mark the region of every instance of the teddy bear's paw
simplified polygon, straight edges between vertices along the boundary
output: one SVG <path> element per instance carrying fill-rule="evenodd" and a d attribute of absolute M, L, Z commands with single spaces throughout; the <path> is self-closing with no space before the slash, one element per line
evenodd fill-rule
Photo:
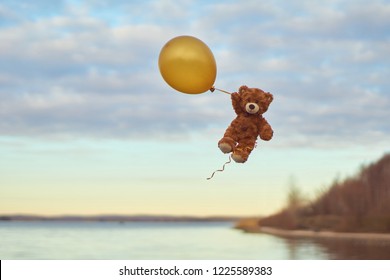
<path fill-rule="evenodd" d="M 227 143 L 223 142 L 221 143 L 219 143 L 218 146 L 220 150 L 224 153 L 228 153 L 232 152 L 233 149 L 231 145 Z"/>
<path fill-rule="evenodd" d="M 246 162 L 247 158 L 246 158 L 241 155 L 234 153 L 232 154 L 232 158 L 235 162 L 240 163 L 242 163 Z"/>
<path fill-rule="evenodd" d="M 260 138 L 263 140 L 268 141 L 272 139 L 273 135 L 273 130 L 270 128 L 266 128 L 268 129 L 264 129 L 260 134 Z"/>

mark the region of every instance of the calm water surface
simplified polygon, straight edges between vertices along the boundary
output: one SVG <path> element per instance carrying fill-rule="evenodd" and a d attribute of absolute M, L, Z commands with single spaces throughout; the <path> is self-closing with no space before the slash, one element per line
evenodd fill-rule
<path fill-rule="evenodd" d="M 203 222 L 164 222 L 159 223 L 153 222 L 119 223 L 113 222 L 0 222 L 0 259 L 137 259 L 141 260 L 156 259 L 238 259 L 246 260 L 257 259 L 279 260 L 300 259 L 390 259 L 390 244 L 371 244 L 364 242 L 341 241 L 333 242 L 308 239 L 286 239 L 264 234 L 247 234 L 232 228 L 233 224 L 224 222 L 217 223 Z"/>

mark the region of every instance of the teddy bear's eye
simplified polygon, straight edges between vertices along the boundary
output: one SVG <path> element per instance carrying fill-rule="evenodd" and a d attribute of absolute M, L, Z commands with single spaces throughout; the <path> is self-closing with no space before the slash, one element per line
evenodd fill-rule
<path fill-rule="evenodd" d="M 254 102 L 258 104 L 259 102 L 260 101 L 256 99 Z"/>

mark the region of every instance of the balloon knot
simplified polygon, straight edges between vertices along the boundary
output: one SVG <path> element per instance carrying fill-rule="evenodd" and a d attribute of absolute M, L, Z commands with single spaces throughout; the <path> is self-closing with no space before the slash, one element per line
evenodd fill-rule
<path fill-rule="evenodd" d="M 213 92 L 215 91 L 215 87 L 214 86 L 210 88 L 210 91 Z"/>

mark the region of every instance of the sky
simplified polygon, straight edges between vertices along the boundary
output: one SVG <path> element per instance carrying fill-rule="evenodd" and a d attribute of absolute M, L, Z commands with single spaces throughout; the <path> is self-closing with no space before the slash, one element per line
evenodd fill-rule
<path fill-rule="evenodd" d="M 2 0 L 0 4 L 0 215 L 21 213 L 51 215 L 74 214 L 157 214 L 206 216 L 215 215 L 253 216 L 270 214 L 283 208 L 289 186 L 293 181 L 308 198 L 312 198 L 337 178 L 342 179 L 355 174 L 362 166 L 375 161 L 390 150 L 390 1 L 371 0 L 363 1 L 334 0 L 328 1 L 170 1 L 166 0 L 118 1 L 58 1 L 38 0 L 33 2 Z M 206 43 L 213 52 L 217 65 L 216 87 L 233 93 L 242 85 L 260 88 L 273 94 L 274 100 L 264 115 L 274 130 L 274 138 L 268 142 L 260 141 L 245 164 L 230 163 L 210 180 L 205 180 L 229 159 L 216 145 L 235 116 L 229 95 L 215 91 L 194 95 L 180 93 L 165 83 L 158 70 L 158 54 L 167 41 L 179 35 L 193 35 Z"/>

